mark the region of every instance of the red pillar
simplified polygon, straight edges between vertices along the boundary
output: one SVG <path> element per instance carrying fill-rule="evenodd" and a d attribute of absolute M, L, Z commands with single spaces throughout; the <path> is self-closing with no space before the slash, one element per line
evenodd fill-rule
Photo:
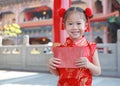
<path fill-rule="evenodd" d="M 62 39 L 64 39 L 62 36 L 62 35 L 61 31 L 64 32 L 61 30 L 65 30 L 62 28 L 62 19 L 59 15 L 59 12 L 60 8 L 68 9 L 70 6 L 71 0 L 54 0 L 53 14 L 53 41 L 54 45 L 56 43 L 61 43 Z M 63 33 L 63 34 L 64 34 L 65 33 Z"/>

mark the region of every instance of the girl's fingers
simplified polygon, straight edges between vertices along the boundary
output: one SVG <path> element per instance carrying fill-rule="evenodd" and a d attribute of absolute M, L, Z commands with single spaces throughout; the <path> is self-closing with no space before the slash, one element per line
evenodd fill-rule
<path fill-rule="evenodd" d="M 85 67 L 86 69 L 86 65 L 83 63 L 77 63 L 76 66 L 81 67 Z"/>
<path fill-rule="evenodd" d="M 74 62 L 78 63 L 82 63 L 84 61 L 81 60 L 79 60 Z"/>
<path fill-rule="evenodd" d="M 87 61 L 88 63 L 87 58 L 83 57 L 82 57 L 80 58 L 76 61 L 76 66 L 81 67 L 85 67 L 86 69 L 87 65 Z"/>
<path fill-rule="evenodd" d="M 54 64 L 53 64 L 49 66 L 51 69 L 56 69 L 57 66 L 58 68 L 58 65 Z"/>
<path fill-rule="evenodd" d="M 49 67 L 52 69 L 56 69 L 56 67 L 58 67 L 61 62 L 60 63 L 60 59 L 56 58 L 51 58 L 49 62 Z"/>
<path fill-rule="evenodd" d="M 84 63 L 76 63 L 76 66 L 80 66 L 85 65 Z"/>
<path fill-rule="evenodd" d="M 53 63 L 58 64 L 62 63 L 61 62 L 61 60 L 56 58 L 54 60 L 53 58 Z"/>
<path fill-rule="evenodd" d="M 60 61 L 62 59 L 57 58 L 54 58 L 54 60 Z"/>

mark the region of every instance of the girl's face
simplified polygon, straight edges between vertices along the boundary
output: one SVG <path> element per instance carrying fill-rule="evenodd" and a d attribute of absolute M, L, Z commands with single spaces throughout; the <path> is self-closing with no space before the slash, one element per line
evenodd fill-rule
<path fill-rule="evenodd" d="M 80 39 L 84 34 L 85 31 L 87 27 L 86 20 L 85 22 L 84 17 L 82 13 L 76 12 L 71 12 L 73 13 L 69 14 L 65 22 L 65 27 L 67 32 L 71 39 L 72 38 L 74 40 Z"/>

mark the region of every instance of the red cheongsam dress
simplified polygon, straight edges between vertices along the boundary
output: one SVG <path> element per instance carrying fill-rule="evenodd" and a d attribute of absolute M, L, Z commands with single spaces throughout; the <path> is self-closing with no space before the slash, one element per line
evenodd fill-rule
<path fill-rule="evenodd" d="M 58 68 L 59 74 L 59 78 L 57 86 L 91 86 L 92 84 L 92 74 L 90 70 L 86 68 Z M 73 43 L 71 39 L 69 38 L 66 39 L 66 42 L 64 46 L 78 46 L 82 47 L 82 48 L 84 52 L 82 56 L 86 57 L 91 63 L 92 61 L 92 57 L 96 49 L 96 45 L 95 43 L 91 43 L 86 40 L 85 37 L 82 37 L 80 40 L 74 43 Z"/>

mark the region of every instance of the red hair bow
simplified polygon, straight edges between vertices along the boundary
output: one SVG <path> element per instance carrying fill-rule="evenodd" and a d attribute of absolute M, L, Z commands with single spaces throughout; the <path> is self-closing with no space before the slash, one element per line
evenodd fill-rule
<path fill-rule="evenodd" d="M 61 8 L 59 11 L 59 16 L 62 17 L 63 17 L 66 11 L 64 8 Z"/>
<path fill-rule="evenodd" d="M 93 17 L 92 16 L 92 12 L 90 8 L 86 8 L 85 11 L 85 15 L 89 18 Z"/>

